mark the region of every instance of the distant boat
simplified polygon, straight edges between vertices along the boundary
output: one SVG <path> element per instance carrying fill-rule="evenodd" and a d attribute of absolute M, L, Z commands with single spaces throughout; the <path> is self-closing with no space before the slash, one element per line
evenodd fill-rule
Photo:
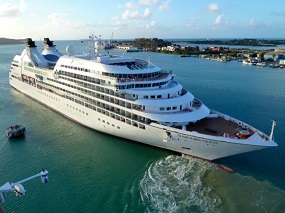
<path fill-rule="evenodd" d="M 275 68 L 279 68 L 279 65 L 278 64 L 274 64 L 270 67 Z"/>
<path fill-rule="evenodd" d="M 128 52 L 139 52 L 139 49 L 136 47 L 131 47 L 128 49 L 125 50 Z"/>
<path fill-rule="evenodd" d="M 182 55 L 179 56 L 181 57 L 191 57 L 191 55 L 182 54 Z"/>
<path fill-rule="evenodd" d="M 244 64 L 248 65 L 252 65 L 251 61 L 249 59 L 245 59 L 241 62 Z"/>
<path fill-rule="evenodd" d="M 16 125 L 12 126 L 6 128 L 6 133 L 7 137 L 17 137 L 25 134 L 25 127 L 24 127 L 21 125 Z"/>
<path fill-rule="evenodd" d="M 251 59 L 250 62 L 252 65 L 256 65 L 258 62 L 259 61 L 255 59 Z"/>

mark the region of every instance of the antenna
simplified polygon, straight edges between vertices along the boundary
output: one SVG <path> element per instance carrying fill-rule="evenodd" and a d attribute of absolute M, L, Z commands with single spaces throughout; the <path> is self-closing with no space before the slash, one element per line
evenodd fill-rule
<path fill-rule="evenodd" d="M 95 45 L 94 41 L 95 43 L 94 39 L 94 35 L 93 34 L 90 36 L 89 37 L 88 43 L 89 51 L 90 58 L 92 61 L 95 57 Z M 97 38 L 96 35 L 95 38 Z"/>
<path fill-rule="evenodd" d="M 112 44 L 113 36 L 113 32 L 112 32 L 109 44 L 109 47 L 112 48 Z"/>
<path fill-rule="evenodd" d="M 271 132 L 269 138 L 271 142 L 274 138 L 274 129 L 276 125 L 277 124 L 275 120 L 272 120 L 272 127 Z"/>

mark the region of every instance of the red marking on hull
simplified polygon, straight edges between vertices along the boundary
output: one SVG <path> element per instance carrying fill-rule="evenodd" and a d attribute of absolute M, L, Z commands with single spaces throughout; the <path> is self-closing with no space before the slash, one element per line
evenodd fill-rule
<path fill-rule="evenodd" d="M 206 159 L 194 156 L 187 154 L 182 154 L 185 155 L 195 158 L 203 160 L 213 164 L 214 165 L 219 168 L 231 173 L 234 173 L 234 170 L 226 166 L 219 164 L 218 164 L 211 162 L 211 160 Z"/>
<path fill-rule="evenodd" d="M 219 168 L 231 173 L 234 173 L 234 170 L 226 166 L 219 164 L 218 164 L 212 163 Z"/>

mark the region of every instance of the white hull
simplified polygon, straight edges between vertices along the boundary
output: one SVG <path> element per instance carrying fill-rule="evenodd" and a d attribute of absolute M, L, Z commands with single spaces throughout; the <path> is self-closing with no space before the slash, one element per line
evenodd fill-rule
<path fill-rule="evenodd" d="M 88 127 L 105 133 L 196 157 L 210 160 L 265 148 L 278 146 L 272 139 L 274 127 L 270 137 L 249 125 L 221 113 L 208 109 L 203 103 L 182 87 L 178 82 L 174 81 L 175 73 L 164 71 L 147 61 L 133 58 L 104 55 L 100 55 L 94 49 L 94 38 L 89 36 L 89 55 L 79 56 L 74 56 L 74 51 L 71 45 L 67 47 L 68 56 L 62 56 L 48 38 L 44 38 L 45 50 L 40 54 L 31 38 L 26 40 L 26 48 L 21 55 L 16 55 L 12 62 L 9 77 L 11 86 L 30 97 L 76 122 Z"/>
<path fill-rule="evenodd" d="M 147 125 L 145 129 L 134 127 L 85 107 L 72 101 L 65 99 L 58 95 L 49 92 L 45 90 L 41 90 L 15 79 L 10 78 L 10 83 L 12 87 L 39 102 L 58 112 L 68 118 L 76 122 L 88 127 L 105 133 L 135 141 L 158 147 L 189 155 L 204 159 L 211 160 L 224 157 L 266 148 L 273 145 L 269 142 L 266 146 L 256 143 L 248 143 L 243 140 L 243 143 L 233 142 L 234 140 L 229 138 L 209 136 L 202 134 L 181 130 L 156 124 L 154 125 Z M 172 136 L 173 137 L 167 139 L 166 131 L 170 131 Z"/>

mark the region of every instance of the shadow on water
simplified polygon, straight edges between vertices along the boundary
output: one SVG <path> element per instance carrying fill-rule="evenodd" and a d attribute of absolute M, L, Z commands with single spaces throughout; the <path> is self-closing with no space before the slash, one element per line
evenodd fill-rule
<path fill-rule="evenodd" d="M 214 162 L 225 165 L 231 168 L 242 175 L 251 176 L 260 181 L 265 181 L 269 179 L 270 176 L 270 182 L 274 185 L 285 191 L 284 179 L 285 177 L 285 169 L 280 160 L 280 156 L 284 156 L 285 154 L 283 150 L 271 150 L 267 149 L 267 150 L 256 151 L 251 153 L 247 153 L 216 160 Z M 278 149 L 282 149 L 282 147 L 278 147 Z"/>

